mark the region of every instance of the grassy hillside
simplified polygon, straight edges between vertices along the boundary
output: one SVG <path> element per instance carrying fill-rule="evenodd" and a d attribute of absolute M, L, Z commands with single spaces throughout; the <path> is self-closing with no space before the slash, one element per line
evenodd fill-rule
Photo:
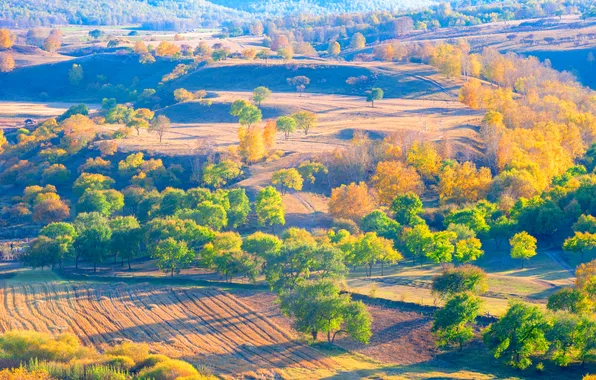
<path fill-rule="evenodd" d="M 253 13 L 283 14 L 292 13 L 302 13 L 306 12 L 314 14 L 346 13 L 380 11 L 386 10 L 395 11 L 413 8 L 420 8 L 434 4 L 436 1 L 426 0 L 289 0 L 210 0 L 210 2 L 227 7 Z"/>
<path fill-rule="evenodd" d="M 136 56 L 124 56 L 109 54 L 99 54 L 74 60 L 21 68 L 9 73 L 0 73 L 0 99 L 9 100 L 38 100 L 67 101 L 71 102 L 80 101 L 98 102 L 105 97 L 116 97 L 120 101 L 127 101 L 131 91 L 141 91 L 147 88 L 156 88 L 163 75 L 171 71 L 177 63 L 159 59 L 154 65 L 141 65 Z M 75 62 L 83 67 L 84 78 L 78 85 L 74 85 L 69 82 L 69 71 Z"/>
<path fill-rule="evenodd" d="M 556 50 L 532 51 L 526 54 L 535 56 L 542 61 L 549 59 L 554 69 L 561 71 L 568 71 L 575 75 L 581 83 L 593 89 L 596 89 L 596 61 L 591 62 L 587 59 L 590 52 L 596 58 L 596 48 L 587 48 L 589 49 L 565 50 Z"/>
<path fill-rule="evenodd" d="M 164 91 L 171 94 L 175 88 L 185 88 L 191 90 L 250 91 L 259 86 L 265 86 L 276 92 L 294 92 L 295 88 L 287 83 L 287 78 L 298 76 L 305 76 L 311 79 L 305 91 L 326 94 L 351 95 L 363 96 L 372 85 L 384 89 L 386 98 L 416 98 L 437 91 L 436 86 L 405 73 L 382 71 L 373 68 L 353 66 L 318 64 L 276 64 L 272 65 L 256 64 L 235 64 L 233 65 L 206 67 L 177 80 L 164 87 Z M 370 85 L 362 86 L 354 86 L 346 83 L 347 78 L 364 76 L 375 78 Z M 424 75 L 425 70 L 422 66 L 419 74 Z"/>

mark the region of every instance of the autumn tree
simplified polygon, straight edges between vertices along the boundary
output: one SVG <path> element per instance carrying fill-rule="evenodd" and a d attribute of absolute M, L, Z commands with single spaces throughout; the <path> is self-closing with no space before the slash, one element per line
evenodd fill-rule
<path fill-rule="evenodd" d="M 13 42 L 12 37 L 10 30 L 1 27 L 0 32 L 0 49 L 8 49 L 12 47 L 13 46 Z"/>
<path fill-rule="evenodd" d="M 57 34 L 50 34 L 44 41 L 43 46 L 44 50 L 45 50 L 53 54 L 59 49 L 62 44 L 62 37 Z"/>
<path fill-rule="evenodd" d="M 381 204 L 388 205 L 392 203 L 396 196 L 410 192 L 420 196 L 424 191 L 424 184 L 420 176 L 414 168 L 405 165 L 401 162 L 397 161 L 387 161 L 378 163 L 376 171 L 371 180 L 373 188 L 376 190 Z"/>
<path fill-rule="evenodd" d="M 303 184 L 303 179 L 299 172 L 294 168 L 288 169 L 281 169 L 273 173 L 271 182 L 275 186 L 281 188 L 282 194 L 285 194 L 287 190 L 293 190 L 298 191 L 302 190 Z"/>
<path fill-rule="evenodd" d="M 295 131 L 297 124 L 296 119 L 295 119 L 291 116 L 282 116 L 277 119 L 276 124 L 276 129 L 284 133 L 286 141 L 288 139 L 291 134 Z"/>
<path fill-rule="evenodd" d="M 260 129 L 254 128 L 249 128 L 245 126 L 241 126 L 238 130 L 238 136 L 239 142 L 238 153 L 247 164 L 252 164 L 261 161 L 267 153 L 264 141 L 264 134 Z"/>
<path fill-rule="evenodd" d="M 255 88 L 253 92 L 252 99 L 253 103 L 254 102 L 260 107 L 262 102 L 271 96 L 271 92 L 268 88 L 263 86 L 258 86 L 260 87 Z"/>
<path fill-rule="evenodd" d="M 367 102 L 370 102 L 372 107 L 374 108 L 375 106 L 375 101 L 379 101 L 383 99 L 384 95 L 384 91 L 382 89 L 378 88 L 372 88 L 368 94 L 367 97 Z"/>
<path fill-rule="evenodd" d="M 301 97 L 306 88 L 310 83 L 310 79 L 308 77 L 304 76 L 295 76 L 297 77 L 287 78 L 287 83 L 291 86 L 295 87 L 297 92 L 298 92 L 300 97 Z"/>
<path fill-rule="evenodd" d="M 46 224 L 54 222 L 59 222 L 69 217 L 70 215 L 70 209 L 68 205 L 58 197 L 56 198 L 51 198 L 45 199 L 36 203 L 33 209 L 33 220 L 36 222 Z"/>
<path fill-rule="evenodd" d="M 135 53 L 141 56 L 149 53 L 148 49 L 144 41 L 140 40 L 139 40 L 137 41 L 136 41 L 133 49 Z"/>
<path fill-rule="evenodd" d="M 358 32 L 354 34 L 353 34 L 351 38 L 350 47 L 353 49 L 362 49 L 364 48 L 366 44 L 366 40 L 363 34 L 359 32 Z"/>
<path fill-rule="evenodd" d="M 511 257 L 517 259 L 522 259 L 522 269 L 524 261 L 536 255 L 537 254 L 536 250 L 537 246 L 536 247 L 537 239 L 523 231 L 513 236 L 510 240 L 511 250 Z"/>
<path fill-rule="evenodd" d="M 180 52 L 180 47 L 175 44 L 165 41 L 161 41 L 160 43 L 155 50 L 155 55 L 159 57 L 171 57 L 175 55 Z"/>
<path fill-rule="evenodd" d="M 15 62 L 12 56 L 6 53 L 0 53 L 0 72 L 11 72 L 15 67 Z"/>
<path fill-rule="evenodd" d="M 490 169 L 484 167 L 479 169 L 471 162 L 465 162 L 462 164 L 455 162 L 443 167 L 439 174 L 439 196 L 442 203 L 446 203 L 450 202 L 459 203 L 475 202 L 486 198 L 492 183 L 492 175 Z"/>
<path fill-rule="evenodd" d="M 263 141 L 266 151 L 269 151 L 275 148 L 276 142 L 277 126 L 276 121 L 272 120 L 268 120 L 265 124 L 263 131 Z"/>
<path fill-rule="evenodd" d="M 254 60 L 257 54 L 257 50 L 254 48 L 247 48 L 242 50 L 242 56 L 247 59 L 250 60 Z"/>
<path fill-rule="evenodd" d="M 170 130 L 171 126 L 170 119 L 164 115 L 160 115 L 153 119 L 148 131 L 155 133 L 159 136 L 159 141 L 161 144 L 163 136 L 166 132 Z"/>
<path fill-rule="evenodd" d="M 341 52 L 341 48 L 340 44 L 336 41 L 330 41 L 328 45 L 328 54 L 331 56 L 337 57 L 340 53 Z"/>
<path fill-rule="evenodd" d="M 361 182 L 357 184 L 355 182 L 348 185 L 342 185 L 341 187 L 333 189 L 329 203 L 329 211 L 332 216 L 336 218 L 341 218 L 350 219 L 354 221 L 359 222 L 361 218 L 373 211 L 375 207 L 375 202 L 366 183 Z"/>
<path fill-rule="evenodd" d="M 317 115 L 311 112 L 305 111 L 298 111 L 290 116 L 295 120 L 296 124 L 296 128 L 304 131 L 305 135 L 308 135 L 309 131 L 317 125 L 317 119 L 318 121 Z"/>
<path fill-rule="evenodd" d="M 259 224 L 266 226 L 285 225 L 285 210 L 281 195 L 273 187 L 269 186 L 258 193 L 255 205 L 255 210 L 258 218 Z"/>
<path fill-rule="evenodd" d="M 434 180 L 440 171 L 441 162 L 441 158 L 435 145 L 430 142 L 414 142 L 407 153 L 407 162 L 414 167 L 419 172 L 421 176 L 427 180 Z"/>

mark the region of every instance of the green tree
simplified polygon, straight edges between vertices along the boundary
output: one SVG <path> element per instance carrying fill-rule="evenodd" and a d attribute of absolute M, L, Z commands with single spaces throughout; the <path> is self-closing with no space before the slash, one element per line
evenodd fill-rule
<path fill-rule="evenodd" d="M 239 177 L 242 173 L 241 166 L 232 160 L 223 160 L 216 164 L 208 162 L 203 165 L 202 172 L 202 180 L 205 185 L 214 188 L 219 188 L 226 185 L 231 181 Z"/>
<path fill-rule="evenodd" d="M 516 368 L 523 369 L 528 368 L 532 363 L 531 357 L 546 352 L 549 346 L 548 341 L 545 336 L 546 332 L 549 328 L 549 323 L 538 306 L 526 304 L 518 301 L 511 301 L 508 309 L 505 315 L 496 322 L 490 325 L 483 335 L 484 342 L 495 358 L 501 358 L 505 360 L 506 364 Z"/>
<path fill-rule="evenodd" d="M 299 165 L 297 169 L 300 174 L 305 182 L 314 185 L 317 180 L 317 176 L 323 174 L 323 175 L 328 174 L 328 169 L 322 164 L 318 162 L 308 161 L 304 161 Z"/>
<path fill-rule="evenodd" d="M 457 236 L 454 232 L 448 231 L 439 231 L 431 234 L 432 247 L 426 252 L 426 257 L 433 261 L 442 265 L 451 262 L 452 260 L 455 249 L 453 242 Z"/>
<path fill-rule="evenodd" d="M 513 234 L 515 230 L 515 223 L 503 215 L 493 221 L 489 222 L 489 235 L 495 242 L 497 248 L 499 248 L 503 240 L 509 240 Z"/>
<path fill-rule="evenodd" d="M 399 223 L 389 217 L 382 210 L 375 210 L 363 218 L 360 223 L 360 229 L 364 232 L 375 232 L 378 236 L 395 241 L 396 243 L 399 239 L 401 234 L 401 227 Z"/>
<path fill-rule="evenodd" d="M 306 111 L 298 111 L 290 116 L 295 120 L 297 129 L 303 130 L 305 135 L 308 135 L 309 131 L 316 126 L 318 118 L 316 114 Z"/>
<path fill-rule="evenodd" d="M 79 199 L 77 206 L 78 212 L 98 212 L 105 216 L 109 216 L 116 212 L 121 210 L 124 206 L 124 198 L 123 194 L 113 189 L 107 190 L 93 190 L 87 189 Z"/>
<path fill-rule="evenodd" d="M 368 93 L 367 98 L 367 102 L 370 102 L 372 107 L 374 108 L 375 106 L 375 101 L 379 101 L 383 99 L 384 95 L 384 91 L 382 89 L 378 88 L 372 88 L 370 92 Z"/>
<path fill-rule="evenodd" d="M 393 241 L 379 237 L 373 232 L 368 232 L 357 239 L 350 255 L 349 260 L 353 265 L 364 265 L 367 270 L 367 276 L 371 277 L 373 266 L 379 262 L 383 264 L 388 263 L 395 263 L 403 258 L 399 252 L 393 248 Z"/>
<path fill-rule="evenodd" d="M 81 65 L 77 64 L 73 64 L 70 70 L 69 69 L 68 79 L 70 84 L 74 86 L 78 86 L 82 81 L 84 77 L 83 69 Z"/>
<path fill-rule="evenodd" d="M 372 335 L 371 330 L 372 318 L 363 303 L 352 301 L 348 295 L 339 293 L 339 287 L 329 280 L 309 281 L 297 285 L 295 289 L 281 296 L 281 306 L 283 313 L 293 318 L 296 330 L 309 335 L 316 341 L 319 333 L 325 333 L 330 344 L 334 343 L 336 337 L 341 334 L 345 334 L 362 343 L 367 343 Z"/>
<path fill-rule="evenodd" d="M 391 208 L 394 214 L 396 221 L 402 225 L 413 225 L 419 217 L 418 215 L 422 212 L 423 205 L 418 195 L 412 192 L 401 195 L 399 195 L 393 200 Z"/>
<path fill-rule="evenodd" d="M 581 335 L 580 323 L 581 317 L 568 312 L 557 312 L 551 316 L 550 321 L 552 325 L 547 332 L 546 337 L 550 343 L 550 348 L 549 353 L 552 360 L 561 367 L 565 367 L 578 359 L 581 353 L 581 348 L 586 338 Z"/>
<path fill-rule="evenodd" d="M 61 264 L 61 261 L 72 254 L 73 247 L 73 243 L 77 235 L 75 228 L 72 224 L 64 222 L 55 222 L 47 225 L 41 229 L 38 236 L 44 236 L 54 240 L 58 243 L 60 259 L 58 264 Z"/>
<path fill-rule="evenodd" d="M 95 29 L 88 32 L 89 36 L 96 40 L 103 35 L 103 32 L 99 29 Z"/>
<path fill-rule="evenodd" d="M 426 257 L 433 247 L 433 235 L 432 233 L 426 224 L 419 224 L 404 231 L 405 246 L 411 255 L 413 261 L 415 264 L 416 259 L 419 259 L 421 264 L 424 257 Z"/>
<path fill-rule="evenodd" d="M 537 240 L 526 232 L 523 231 L 513 236 L 510 240 L 511 250 L 511 257 L 517 259 L 522 259 L 522 268 L 524 267 L 523 262 L 528 259 L 535 256 L 537 254 L 536 250 L 537 248 L 536 244 Z"/>
<path fill-rule="evenodd" d="M 110 188 L 115 182 L 112 178 L 99 174 L 91 173 L 82 173 L 73 184 L 73 189 L 76 194 L 80 196 L 87 190 L 106 190 Z"/>
<path fill-rule="evenodd" d="M 176 216 L 182 219 L 192 219 L 200 226 L 205 226 L 215 231 L 219 231 L 228 225 L 228 221 L 227 214 L 223 206 L 216 204 L 211 201 L 205 201 L 197 205 L 196 209 L 182 209 L 177 212 Z"/>
<path fill-rule="evenodd" d="M 62 259 L 61 249 L 59 243 L 55 240 L 45 236 L 39 236 L 38 238 L 33 239 L 23 254 L 21 258 L 22 261 L 25 266 L 29 266 L 33 268 L 42 268 L 49 266 L 53 269 L 58 262 Z"/>
<path fill-rule="evenodd" d="M 140 247 L 142 236 L 142 229 L 137 219 L 133 216 L 125 216 L 121 217 L 117 217 L 109 221 L 109 225 L 112 232 L 111 239 L 111 249 L 115 256 L 121 259 L 123 265 L 125 259 L 128 264 L 128 269 L 131 269 L 131 260 L 140 254 Z"/>
<path fill-rule="evenodd" d="M 297 126 L 296 121 L 293 117 L 289 116 L 281 116 L 283 117 L 278 118 L 276 122 L 277 131 L 278 130 L 283 132 L 286 140 L 288 139 L 291 134 L 295 131 L 296 127 Z"/>
<path fill-rule="evenodd" d="M 161 194 L 161 199 L 159 207 L 159 213 L 164 216 L 170 216 L 176 214 L 177 211 L 183 209 L 187 206 L 187 196 L 184 190 L 170 187 L 167 187 Z"/>
<path fill-rule="evenodd" d="M 242 248 L 246 251 L 252 254 L 259 255 L 265 259 L 277 256 L 282 248 L 282 241 L 278 237 L 274 235 L 268 234 L 258 231 L 246 237 L 243 241 Z"/>
<path fill-rule="evenodd" d="M 75 228 L 77 231 L 77 236 L 73 244 L 73 246 L 76 256 L 76 267 L 78 268 L 79 259 L 82 258 L 93 264 L 95 273 L 97 270 L 97 265 L 103 263 L 109 255 L 112 232 L 109 227 L 107 219 L 97 212 L 79 214 L 75 220 Z"/>
<path fill-rule="evenodd" d="M 591 233 L 587 232 L 575 232 L 573 237 L 566 239 L 563 245 L 563 248 L 565 251 L 578 252 L 581 254 L 581 260 L 583 261 L 584 257 L 584 253 L 593 249 L 596 247 L 596 234 Z"/>
<path fill-rule="evenodd" d="M 298 191 L 302 190 L 303 184 L 303 179 L 299 172 L 294 168 L 288 169 L 281 169 L 272 174 L 272 184 L 277 187 L 281 188 L 282 194 L 286 193 L 288 189 Z"/>
<path fill-rule="evenodd" d="M 149 251 L 153 252 L 159 242 L 168 238 L 172 238 L 178 241 L 185 241 L 189 247 L 197 250 L 214 238 L 215 232 L 206 227 L 197 225 L 196 221 L 189 219 L 181 219 L 177 217 L 167 217 L 165 218 L 154 218 L 145 225 L 145 243 L 148 247 Z"/>
<path fill-rule="evenodd" d="M 176 274 L 180 273 L 181 269 L 189 268 L 195 258 L 195 254 L 193 250 L 189 249 L 185 241 L 178 241 L 171 237 L 159 242 L 156 247 L 152 255 L 152 258 L 156 259 L 158 268 L 165 273 L 170 273 L 171 278 Z"/>
<path fill-rule="evenodd" d="M 234 228 L 241 226 L 246 224 L 248 220 L 248 216 L 251 210 L 250 200 L 246 194 L 246 189 L 238 188 L 236 189 L 231 189 L 227 194 L 228 199 L 230 203 L 230 207 L 227 211 L 228 225 Z"/>
<path fill-rule="evenodd" d="M 488 289 L 486 273 L 480 268 L 470 265 L 465 265 L 457 267 L 447 266 L 440 274 L 434 277 L 432 283 L 432 293 L 443 299 L 447 299 L 459 294 L 467 292 L 478 295 L 483 293 Z"/>
<path fill-rule="evenodd" d="M 255 88 L 253 92 L 252 101 L 256 103 L 258 107 L 260 107 L 262 102 L 271 96 L 271 92 L 268 88 L 263 86 L 258 86 L 260 87 Z"/>
<path fill-rule="evenodd" d="M 236 275 L 242 275 L 255 282 L 257 277 L 261 270 L 263 261 L 256 256 L 242 250 L 243 241 L 239 234 L 235 232 L 224 232 L 217 235 L 212 242 L 206 244 L 201 254 L 201 259 L 204 263 L 217 270 L 218 273 L 225 275 L 226 281 L 231 281 Z"/>
<path fill-rule="evenodd" d="M 260 225 L 266 226 L 285 225 L 285 211 L 281 195 L 273 187 L 269 186 L 258 193 L 255 205 L 255 209 L 258 219 Z"/>
<path fill-rule="evenodd" d="M 437 343 L 439 347 L 449 346 L 455 344 L 459 345 L 460 352 L 463 348 L 463 345 L 474 337 L 473 326 L 481 308 L 482 302 L 478 297 L 470 293 L 462 293 L 455 296 L 448 300 L 444 307 L 439 309 L 435 313 L 432 328 L 433 333 L 437 339 Z"/>
<path fill-rule="evenodd" d="M 262 121 L 262 112 L 257 106 L 253 105 L 248 102 L 244 100 L 237 100 L 232 104 L 230 114 L 238 118 L 240 124 L 249 128 L 254 124 L 258 123 Z"/>
<path fill-rule="evenodd" d="M 587 294 L 577 289 L 567 288 L 562 288 L 548 297 L 547 309 L 554 311 L 561 311 L 559 310 L 570 312 L 576 314 L 584 314 L 592 312 L 594 309 L 594 305 L 589 298 Z"/>

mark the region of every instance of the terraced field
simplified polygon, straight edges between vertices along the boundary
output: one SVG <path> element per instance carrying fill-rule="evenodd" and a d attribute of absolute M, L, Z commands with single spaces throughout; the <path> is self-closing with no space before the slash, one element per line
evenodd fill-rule
<path fill-rule="evenodd" d="M 315 350 L 294 340 L 294 336 L 269 318 L 248 306 L 232 294 L 213 289 L 158 287 L 143 285 L 111 284 L 107 285 L 41 283 L 17 285 L 5 284 L 0 291 L 0 330 L 23 329 L 55 333 L 67 331 L 76 334 L 84 344 L 101 348 L 126 339 L 137 342 L 147 342 L 155 352 L 183 358 L 197 365 L 211 367 L 215 373 L 231 376 L 254 376 L 284 378 L 295 377 L 297 373 L 307 377 L 310 372 L 335 368 L 337 364 Z M 288 370 L 294 375 L 288 377 Z"/>

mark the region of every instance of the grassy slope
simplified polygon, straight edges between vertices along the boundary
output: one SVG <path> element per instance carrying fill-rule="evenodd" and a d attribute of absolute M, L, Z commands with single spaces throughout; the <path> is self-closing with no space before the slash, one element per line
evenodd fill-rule
<path fill-rule="evenodd" d="M 310 80 L 310 84 L 306 87 L 306 92 L 343 95 L 364 95 L 364 89 L 349 85 L 345 81 L 350 77 L 379 75 L 374 85 L 384 89 L 386 98 L 416 98 L 424 94 L 435 92 L 437 88 L 429 83 L 405 74 L 391 74 L 367 67 L 341 65 L 296 63 L 286 64 L 274 64 L 240 63 L 206 67 L 177 80 L 164 87 L 164 91 L 172 93 L 174 89 L 182 87 L 191 90 L 250 91 L 259 86 L 265 86 L 275 92 L 292 92 L 296 90 L 287 83 L 287 78 L 298 76 L 307 76 Z M 421 67 L 421 75 L 429 74 L 425 67 Z"/>
<path fill-rule="evenodd" d="M 154 65 L 141 65 L 136 56 L 122 56 L 110 54 L 99 54 L 70 61 L 33 66 L 17 69 L 9 73 L 0 74 L 0 99 L 13 100 L 45 100 L 50 99 L 54 101 L 88 101 L 99 102 L 104 96 L 110 96 L 109 92 L 98 89 L 92 86 L 98 81 L 97 76 L 102 75 L 107 78 L 107 82 L 114 86 L 121 85 L 141 91 L 146 88 L 155 88 L 164 74 L 171 72 L 177 63 L 159 59 Z M 76 86 L 69 83 L 68 76 L 73 63 L 81 64 L 85 76 L 82 82 Z M 133 81 L 138 81 L 133 87 Z M 48 96 L 41 96 L 42 92 Z"/>

